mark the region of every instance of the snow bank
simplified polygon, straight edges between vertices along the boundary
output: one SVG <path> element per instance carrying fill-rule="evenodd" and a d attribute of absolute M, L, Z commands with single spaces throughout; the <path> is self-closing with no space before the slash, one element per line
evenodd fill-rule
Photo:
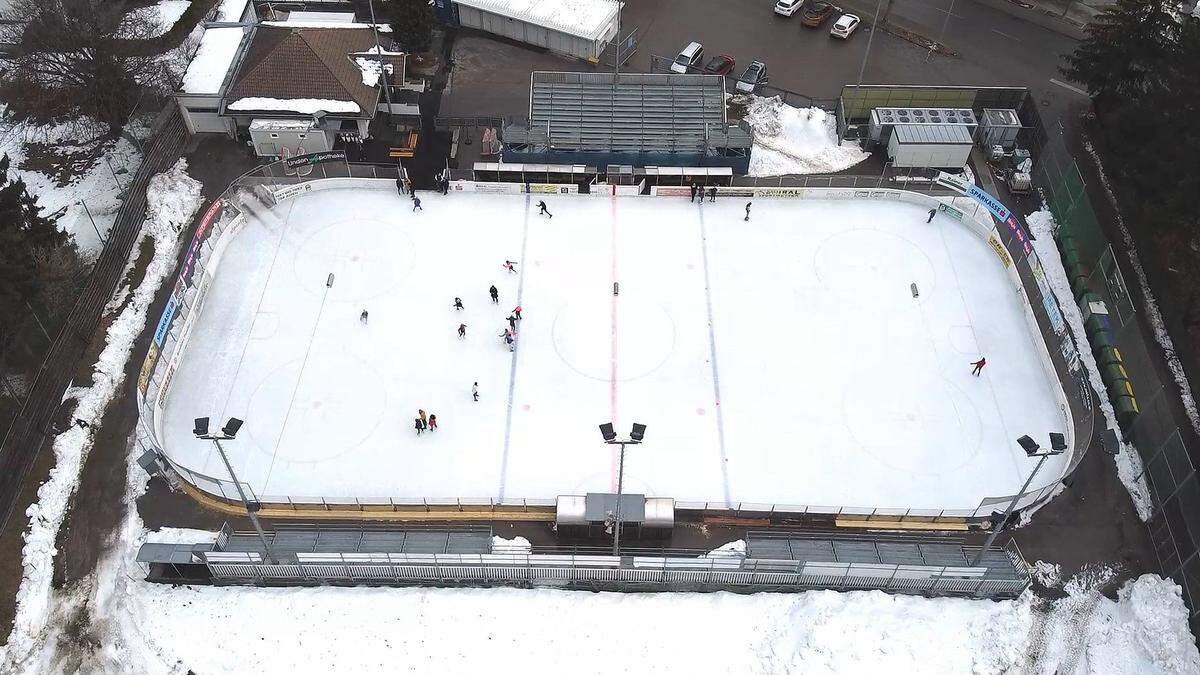
<path fill-rule="evenodd" d="M 744 119 L 753 129 L 754 137 L 748 174 L 752 176 L 771 176 L 789 174 L 835 173 L 866 160 L 870 155 L 854 145 L 839 146 L 837 138 L 835 117 L 816 107 L 801 109 L 784 104 L 779 97 L 766 98 L 752 95 L 732 97 L 732 103 L 747 103 L 747 112 Z"/>
<path fill-rule="evenodd" d="M 132 35 L 131 27 L 127 22 L 142 19 L 149 21 L 155 28 L 153 36 L 162 35 L 171 29 L 191 4 L 191 0 L 159 0 L 157 4 L 135 9 L 127 14 L 119 30 L 123 37 L 149 37 Z"/>
<path fill-rule="evenodd" d="M 360 111 L 360 107 L 352 101 L 344 101 L 313 99 L 280 99 L 257 97 L 245 97 L 226 105 L 229 110 L 262 111 L 288 111 L 311 114 L 321 111 L 329 113 L 356 113 Z"/>
<path fill-rule="evenodd" d="M 558 29 L 569 34 L 587 37 L 597 36 L 605 29 L 610 18 L 614 16 L 618 6 L 617 0 L 461 0 L 460 4 L 482 9 L 492 13 L 508 17 Z"/>
<path fill-rule="evenodd" d="M 216 16 L 215 20 L 219 22 L 236 22 L 240 21 L 249 0 L 221 0 Z"/>
<path fill-rule="evenodd" d="M 1060 306 L 1077 344 L 1082 347 L 1089 344 L 1080 310 L 1075 301 L 1054 237 L 1057 226 L 1052 214 L 1044 209 L 1026 217 L 1026 222 L 1034 238 L 1033 245 L 1047 280 Z M 1089 376 L 1089 381 L 1104 415 L 1107 428 L 1114 431 L 1121 440 L 1120 450 L 1115 459 L 1119 478 L 1128 491 L 1140 518 L 1146 522 L 1153 514 L 1153 508 L 1140 457 L 1135 449 L 1124 440 L 1097 364 L 1090 348 L 1080 348 L 1079 354 Z"/>
<path fill-rule="evenodd" d="M 121 389 L 125 378 L 125 366 L 136 338 L 146 326 L 148 308 L 162 283 L 173 270 L 180 226 L 200 205 L 199 183 L 186 176 L 186 161 L 181 159 L 170 171 L 153 177 L 148 188 L 148 219 L 142 231 L 154 237 L 154 255 L 139 286 L 132 294 L 127 305 L 110 325 L 105 338 L 106 343 L 93 369 L 91 386 L 74 393 L 77 401 L 74 417 L 87 423 L 88 429 L 73 425 L 53 440 L 55 464 L 47 481 L 39 488 L 36 502 L 25 512 L 30 519 L 23 550 L 23 577 L 16 596 L 17 607 L 13 630 L 0 656 L 1 671 L 11 672 L 36 648 L 43 637 L 51 604 L 51 584 L 56 537 L 66 515 L 70 500 L 78 486 L 82 469 L 93 443 L 93 433 L 100 424 L 110 402 Z"/>
<path fill-rule="evenodd" d="M 182 92 L 196 94 L 217 94 L 235 56 L 243 35 L 243 29 L 239 27 L 225 27 L 223 28 L 208 28 L 204 30 L 197 52 L 188 66 L 180 88 Z"/>
<path fill-rule="evenodd" d="M 365 86 L 375 87 L 378 83 L 381 67 L 389 73 L 393 73 L 393 66 L 390 64 L 381 64 L 381 62 L 371 58 L 361 57 L 355 57 L 355 61 L 359 68 L 362 74 L 362 81 Z"/>

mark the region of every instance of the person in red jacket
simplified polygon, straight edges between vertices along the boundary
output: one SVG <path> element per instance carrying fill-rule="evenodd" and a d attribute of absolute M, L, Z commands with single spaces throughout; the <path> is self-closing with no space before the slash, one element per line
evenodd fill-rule
<path fill-rule="evenodd" d="M 986 364 L 986 357 L 981 357 L 978 361 L 972 362 L 973 369 L 971 374 L 975 376 L 979 376 L 983 368 Z"/>

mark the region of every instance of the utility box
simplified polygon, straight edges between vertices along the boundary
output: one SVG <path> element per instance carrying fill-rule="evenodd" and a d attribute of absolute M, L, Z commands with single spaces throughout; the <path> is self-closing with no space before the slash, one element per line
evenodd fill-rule
<path fill-rule="evenodd" d="M 1012 149 L 1016 143 L 1018 134 L 1022 126 L 1017 112 L 1012 109 L 984 109 L 980 126 L 981 131 L 980 142 L 983 147 L 989 147 L 999 145 L 1007 151 Z"/>
<path fill-rule="evenodd" d="M 888 141 L 888 156 L 894 167 L 905 168 L 909 167 L 918 168 L 958 169 L 966 165 L 972 148 L 972 139 L 964 125 L 897 125 Z"/>
<path fill-rule="evenodd" d="M 311 120 L 294 120 L 254 119 L 249 126 L 249 134 L 256 153 L 259 157 L 279 157 L 327 151 L 332 149 L 332 135 L 320 128 Z"/>

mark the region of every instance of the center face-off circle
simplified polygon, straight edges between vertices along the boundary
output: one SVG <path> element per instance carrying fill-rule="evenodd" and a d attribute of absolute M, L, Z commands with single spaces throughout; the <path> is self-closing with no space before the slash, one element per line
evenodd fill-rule
<path fill-rule="evenodd" d="M 629 381 L 649 375 L 663 365 L 675 349 L 676 325 L 664 307 L 639 298 L 618 298 L 616 316 L 616 345 L 617 381 Z M 611 300 L 601 302 L 574 303 L 564 306 L 555 317 L 552 328 L 555 350 L 566 365 L 583 376 L 607 382 L 612 378 L 614 325 Z"/>

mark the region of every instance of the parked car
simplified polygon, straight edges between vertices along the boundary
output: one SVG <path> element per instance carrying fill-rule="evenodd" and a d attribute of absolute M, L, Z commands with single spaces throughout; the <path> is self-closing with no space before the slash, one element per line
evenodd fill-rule
<path fill-rule="evenodd" d="M 733 71 L 736 62 L 734 58 L 726 54 L 722 54 L 711 58 L 704 66 L 703 71 L 706 74 L 721 75 L 727 75 Z"/>
<path fill-rule="evenodd" d="M 861 22 L 859 17 L 853 14 L 843 14 L 835 23 L 831 29 L 830 34 L 831 37 L 846 39 L 858 28 Z"/>
<path fill-rule="evenodd" d="M 766 83 L 768 80 L 765 64 L 757 60 L 750 63 L 738 79 L 735 86 L 737 91 L 748 94 L 753 92 L 762 84 Z"/>
<path fill-rule="evenodd" d="M 700 43 L 693 41 L 684 47 L 670 66 L 671 71 L 677 73 L 686 73 L 690 70 L 699 66 L 703 57 L 703 48 Z"/>
<path fill-rule="evenodd" d="M 803 7 L 805 0 L 777 0 L 774 6 L 774 13 L 782 16 L 791 17 Z"/>
<path fill-rule="evenodd" d="M 805 9 L 802 15 L 802 23 L 805 27 L 814 28 L 820 27 L 834 13 L 835 9 L 833 5 L 827 2 L 816 2 Z"/>

